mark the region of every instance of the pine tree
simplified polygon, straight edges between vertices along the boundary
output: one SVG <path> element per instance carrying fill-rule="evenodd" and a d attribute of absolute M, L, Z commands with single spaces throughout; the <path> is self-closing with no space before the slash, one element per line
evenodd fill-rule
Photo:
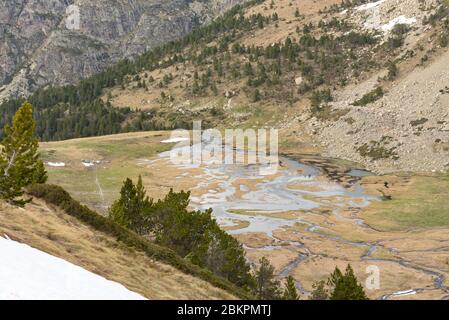
<path fill-rule="evenodd" d="M 285 286 L 284 288 L 283 299 L 286 300 L 299 300 L 299 295 L 297 292 L 296 286 L 295 285 L 295 281 L 293 277 L 292 276 L 288 276 L 286 280 Z"/>
<path fill-rule="evenodd" d="M 262 257 L 259 262 L 260 266 L 258 270 L 256 270 L 256 293 L 258 298 L 262 300 L 272 300 L 279 299 L 280 295 L 279 288 L 280 285 L 278 280 L 275 279 L 275 269 L 265 257 Z"/>
<path fill-rule="evenodd" d="M 37 184 L 42 184 L 46 183 L 48 179 L 48 175 L 43 162 L 42 160 L 38 160 L 36 164 L 36 170 L 34 171 L 33 182 Z"/>
<path fill-rule="evenodd" d="M 43 163 L 39 158 L 38 149 L 38 141 L 35 135 L 35 129 L 36 125 L 33 116 L 33 108 L 28 102 L 24 102 L 13 118 L 12 126 L 6 125 L 3 131 L 4 137 L 0 147 L 1 151 L 0 156 L 0 198 L 4 199 L 16 205 L 22 206 L 31 200 L 16 199 L 23 196 L 25 187 L 35 183 L 45 183 L 47 179 L 47 175 Z"/>
<path fill-rule="evenodd" d="M 328 283 L 333 289 L 333 290 L 330 296 L 330 300 L 368 300 L 368 299 L 361 284 L 358 281 L 353 271 L 352 266 L 348 265 L 344 275 L 337 267 L 329 279 Z"/>
<path fill-rule="evenodd" d="M 136 186 L 130 178 L 126 179 L 123 185 L 120 193 L 120 197 L 111 207 L 109 213 L 109 218 L 121 225 L 134 231 L 139 234 L 145 234 L 148 228 L 146 221 L 146 215 L 151 205 L 151 203 L 146 195 L 145 189 L 144 189 L 141 176 L 140 175 Z"/>

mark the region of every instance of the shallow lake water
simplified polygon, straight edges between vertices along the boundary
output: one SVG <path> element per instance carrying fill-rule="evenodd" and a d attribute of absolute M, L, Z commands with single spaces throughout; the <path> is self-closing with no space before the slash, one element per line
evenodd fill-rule
<path fill-rule="evenodd" d="M 309 224 L 300 218 L 288 217 L 280 217 L 284 213 L 299 212 L 306 212 L 325 206 L 337 211 L 346 207 L 358 207 L 367 205 L 376 198 L 365 194 L 360 186 L 356 184 L 351 188 L 346 188 L 325 178 L 318 168 L 283 157 L 279 157 L 278 163 L 274 164 L 275 170 L 265 170 L 269 164 L 225 164 L 212 161 L 199 164 L 177 164 L 176 167 L 187 170 L 199 167 L 201 173 L 194 176 L 199 182 L 196 188 L 191 191 L 197 196 L 192 196 L 191 203 L 197 210 L 213 209 L 213 214 L 221 226 L 231 227 L 240 224 L 244 227 L 229 231 L 232 235 L 253 232 L 262 232 L 271 237 L 274 230 L 299 223 Z M 170 160 L 170 154 L 175 151 L 160 153 L 160 158 Z M 234 150 L 235 153 L 241 155 L 242 151 Z M 195 189 L 205 190 L 195 193 Z M 353 173 L 358 174 L 358 170 Z"/>

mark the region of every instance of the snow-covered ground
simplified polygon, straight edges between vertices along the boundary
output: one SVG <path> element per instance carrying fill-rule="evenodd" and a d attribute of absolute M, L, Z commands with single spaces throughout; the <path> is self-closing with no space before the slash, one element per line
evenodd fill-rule
<path fill-rule="evenodd" d="M 161 143 L 168 144 L 182 142 L 190 140 L 188 139 L 190 138 L 180 137 L 175 137 L 173 138 L 161 141 Z"/>
<path fill-rule="evenodd" d="M 122 285 L 104 278 L 59 258 L 55 257 L 24 244 L 0 237 L 0 300 L 10 299 L 33 300 L 136 300 L 145 300 L 142 296 L 127 289 Z"/>
<path fill-rule="evenodd" d="M 356 7 L 357 12 L 358 11 L 363 11 L 372 9 L 377 7 L 386 1 L 387 0 L 378 0 L 380 1 L 372 2 L 369 3 Z"/>
<path fill-rule="evenodd" d="M 47 162 L 47 165 L 53 167 L 64 167 L 67 165 L 63 162 Z"/>
<path fill-rule="evenodd" d="M 382 26 L 381 29 L 384 31 L 391 31 L 396 25 L 401 24 L 413 25 L 414 24 L 418 21 L 417 20 L 415 17 L 409 18 L 406 17 L 402 15 L 392 20 L 388 23 Z"/>

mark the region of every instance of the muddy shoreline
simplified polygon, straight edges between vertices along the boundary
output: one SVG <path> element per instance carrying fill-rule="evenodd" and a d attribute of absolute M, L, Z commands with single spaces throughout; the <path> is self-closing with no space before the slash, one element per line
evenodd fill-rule
<path fill-rule="evenodd" d="M 378 175 L 374 173 L 370 173 L 364 169 L 362 165 L 341 160 L 342 159 L 328 158 L 324 157 L 318 153 L 314 154 L 304 154 L 292 152 L 281 152 L 279 156 L 285 157 L 303 164 L 315 167 L 321 170 L 322 174 L 332 181 L 340 184 L 346 188 L 350 188 L 361 180 L 362 176 L 356 176 L 348 174 L 353 170 L 358 170 L 366 172 L 374 177 Z"/>

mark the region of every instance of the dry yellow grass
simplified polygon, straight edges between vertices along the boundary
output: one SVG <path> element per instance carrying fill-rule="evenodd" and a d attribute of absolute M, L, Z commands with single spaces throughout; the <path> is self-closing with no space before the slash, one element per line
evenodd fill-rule
<path fill-rule="evenodd" d="M 299 38 L 296 28 L 302 30 L 303 26 L 311 22 L 316 23 L 320 18 L 319 11 L 334 4 L 340 4 L 342 0 L 280 0 L 274 1 L 274 6 L 270 6 L 271 0 L 268 0 L 263 3 L 248 9 L 247 16 L 254 14 L 260 14 L 264 16 L 270 16 L 277 12 L 279 19 L 276 24 L 267 25 L 263 30 L 258 30 L 244 38 L 242 41 L 245 45 L 266 46 L 276 42 L 283 41 L 288 37 L 295 39 Z M 301 17 L 295 17 L 296 8 L 299 12 Z"/>
<path fill-rule="evenodd" d="M 111 237 L 94 230 L 58 209 L 52 208 L 40 200 L 35 200 L 24 209 L 12 207 L 4 203 L 0 203 L 0 236 L 7 235 L 13 239 L 27 244 L 35 248 L 64 259 L 108 279 L 119 283 L 149 299 L 233 299 L 230 294 L 204 281 L 183 273 L 172 267 L 153 260 L 141 252 L 134 251 L 120 243 Z"/>
<path fill-rule="evenodd" d="M 338 259 L 325 257 L 312 257 L 300 263 L 298 267 L 293 272 L 294 277 L 301 280 L 302 286 L 307 290 L 312 290 L 312 284 L 319 279 L 327 279 L 330 274 L 337 265 L 343 271 L 349 262 L 352 266 L 356 275 L 364 285 L 364 280 L 368 278 L 367 267 L 375 264 L 379 268 L 380 274 L 380 290 L 365 290 L 370 298 L 375 299 L 383 295 L 395 292 L 409 290 L 413 288 L 427 289 L 407 298 L 410 299 L 442 299 L 447 294 L 442 290 L 433 289 L 432 285 L 434 278 L 430 275 L 418 272 L 414 269 L 402 266 L 398 264 L 386 261 L 378 261 L 374 263 L 370 261 L 343 261 Z"/>

